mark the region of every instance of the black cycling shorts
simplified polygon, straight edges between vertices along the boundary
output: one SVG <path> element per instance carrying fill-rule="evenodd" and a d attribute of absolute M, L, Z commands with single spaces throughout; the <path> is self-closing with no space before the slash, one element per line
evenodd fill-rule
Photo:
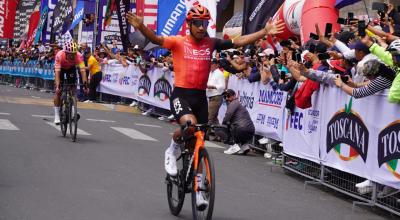
<path fill-rule="evenodd" d="M 76 84 L 77 82 L 77 68 L 75 67 L 67 69 L 65 69 L 61 68 L 60 73 L 60 85 L 62 86 L 65 80 L 67 84 Z"/>
<path fill-rule="evenodd" d="M 205 90 L 190 89 L 175 87 L 172 93 L 170 100 L 170 107 L 171 111 L 175 117 L 175 118 L 179 123 L 179 119 L 184 115 L 188 114 L 192 114 L 197 118 L 197 123 L 202 124 L 206 124 L 208 121 L 208 104 Z"/>

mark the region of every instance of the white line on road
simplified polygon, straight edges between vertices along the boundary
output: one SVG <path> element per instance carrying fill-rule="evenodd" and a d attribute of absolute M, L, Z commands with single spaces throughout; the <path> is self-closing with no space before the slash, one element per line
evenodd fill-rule
<path fill-rule="evenodd" d="M 205 147 L 215 148 L 224 149 L 226 148 L 224 147 L 223 147 L 214 143 L 209 141 L 205 141 Z"/>
<path fill-rule="evenodd" d="M 78 128 L 77 130 L 77 134 L 80 135 L 87 135 L 85 136 L 91 135 L 91 134 L 82 130 Z M 55 128 L 59 131 L 61 130 L 60 125 L 57 125 L 52 122 L 46 122 L 46 123 Z M 69 132 L 69 130 L 66 131 Z"/>
<path fill-rule="evenodd" d="M 21 130 L 18 128 L 9 121 L 10 120 L 4 119 L 0 119 L 0 130 Z"/>
<path fill-rule="evenodd" d="M 161 128 L 161 126 L 148 124 L 135 123 L 135 125 L 140 126 L 146 127 L 150 127 Z"/>
<path fill-rule="evenodd" d="M 54 116 L 50 115 L 32 115 L 32 117 L 41 118 L 54 118 Z"/>
<path fill-rule="evenodd" d="M 86 119 L 87 121 L 102 122 L 107 122 L 114 123 L 115 121 L 110 120 L 96 119 Z"/>
<path fill-rule="evenodd" d="M 158 140 L 151 137 L 138 131 L 134 129 L 129 128 L 115 127 L 110 127 L 113 129 L 133 139 L 143 140 L 152 141 L 158 141 Z"/>
<path fill-rule="evenodd" d="M 0 115 L 10 115 L 10 113 L 0 112 Z"/>
<path fill-rule="evenodd" d="M 35 96 L 31 96 L 31 97 L 36 99 L 40 99 L 42 97 Z"/>

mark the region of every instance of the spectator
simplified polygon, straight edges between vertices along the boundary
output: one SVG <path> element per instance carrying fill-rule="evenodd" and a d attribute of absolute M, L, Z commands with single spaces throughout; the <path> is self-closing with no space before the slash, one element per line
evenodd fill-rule
<path fill-rule="evenodd" d="M 227 110 L 223 120 L 223 125 L 230 125 L 230 133 L 232 138 L 229 149 L 225 150 L 224 153 L 229 155 L 233 154 L 240 153 L 246 154 L 249 150 L 245 144 L 253 138 L 255 132 L 255 128 L 247 109 L 243 106 L 241 104 L 236 97 L 236 93 L 233 90 L 229 89 L 224 92 L 224 96 L 228 104 Z"/>
<path fill-rule="evenodd" d="M 219 69 L 219 64 L 217 60 L 213 58 L 211 66 L 211 72 L 208 80 L 206 94 L 209 100 L 208 107 L 208 123 L 211 124 L 219 124 L 218 117 L 219 110 L 221 105 L 222 105 L 223 100 L 222 93 L 223 93 L 226 86 L 225 84 L 225 80 L 223 72 Z"/>
<path fill-rule="evenodd" d="M 91 53 L 89 48 L 87 48 L 84 55 L 87 60 L 87 67 L 89 71 L 89 78 L 90 76 L 89 85 L 89 99 L 84 102 L 95 102 L 96 100 L 97 87 L 98 87 L 102 79 L 102 74 L 100 66 L 98 61 Z"/>

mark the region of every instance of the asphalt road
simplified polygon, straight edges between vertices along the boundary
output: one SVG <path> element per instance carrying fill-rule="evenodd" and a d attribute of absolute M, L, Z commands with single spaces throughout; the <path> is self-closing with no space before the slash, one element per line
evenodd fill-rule
<path fill-rule="evenodd" d="M 52 124 L 51 94 L 4 86 L 0 86 L 0 220 L 104 220 L 191 219 L 190 195 L 187 195 L 184 207 L 179 217 L 170 215 L 166 197 L 165 174 L 163 166 L 164 151 L 176 126 L 153 118 L 140 115 L 132 108 L 107 105 L 78 103 L 81 118 L 78 126 L 82 130 L 76 143 L 71 142 L 69 137 L 63 138 L 60 133 Z M 352 213 L 352 200 L 323 187 L 303 187 L 304 179 L 291 175 L 285 174 L 281 168 L 275 167 L 270 171 L 270 162 L 259 155 L 253 154 L 249 156 L 230 156 L 223 154 L 223 143 L 209 144 L 209 150 L 215 161 L 216 175 L 216 200 L 213 219 L 227 220 L 252 219 L 353 219 L 387 219 L 394 218 L 382 211 L 369 208 L 358 208 Z"/>

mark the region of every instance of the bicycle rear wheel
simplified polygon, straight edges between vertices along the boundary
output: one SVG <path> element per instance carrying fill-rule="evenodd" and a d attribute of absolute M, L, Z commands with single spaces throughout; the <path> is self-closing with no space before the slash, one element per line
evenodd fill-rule
<path fill-rule="evenodd" d="M 70 115 L 69 120 L 70 127 L 69 125 L 70 131 L 70 133 L 72 141 L 74 142 L 76 141 L 77 133 L 78 122 L 77 117 L 77 102 L 75 97 L 71 96 L 70 99 L 69 117 Z"/>
<path fill-rule="evenodd" d="M 198 169 L 193 172 L 193 177 L 192 188 L 193 186 L 192 195 L 192 209 L 193 219 L 198 220 L 211 220 L 213 212 L 215 195 L 215 172 L 212 158 L 208 153 L 206 149 L 200 149 L 199 154 L 199 160 Z M 196 199 L 195 182 L 197 174 L 202 175 L 202 185 L 198 187 L 198 192 L 199 190 L 203 195 L 204 199 L 208 202 L 208 206 L 203 210 L 199 209 L 196 204 Z"/>
<path fill-rule="evenodd" d="M 187 162 L 187 155 L 182 155 L 181 157 L 177 159 L 177 161 L 178 175 L 175 177 L 171 177 L 171 176 L 167 174 L 166 180 L 167 188 L 167 195 L 168 203 L 171 214 L 175 216 L 179 215 L 180 212 L 184 203 L 185 195 L 185 181 Z"/>
<path fill-rule="evenodd" d="M 60 118 L 60 124 L 62 136 L 65 137 L 66 135 L 69 119 L 68 120 L 69 112 L 69 106 L 67 100 L 67 98 L 65 94 L 63 94 L 61 100 L 60 108 L 59 112 Z"/>

